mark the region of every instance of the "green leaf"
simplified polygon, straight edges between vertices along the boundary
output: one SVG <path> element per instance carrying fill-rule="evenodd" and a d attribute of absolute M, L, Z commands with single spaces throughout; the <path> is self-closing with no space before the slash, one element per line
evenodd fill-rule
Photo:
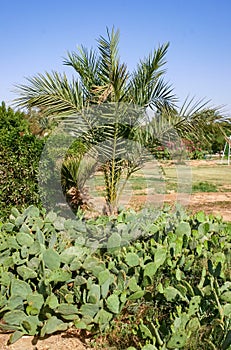
<path fill-rule="evenodd" d="M 17 208 L 13 207 L 12 209 L 11 207 L 11 213 L 16 219 L 20 214 L 20 213 Z"/>
<path fill-rule="evenodd" d="M 84 251 L 83 248 L 77 246 L 73 246 L 66 249 L 60 254 L 60 261 L 64 263 L 69 264 L 74 260 L 74 258 L 78 257 L 78 259 L 82 259 L 80 258 L 84 255 Z"/>
<path fill-rule="evenodd" d="M 63 315 L 69 315 L 78 314 L 78 308 L 74 305 L 69 305 L 67 304 L 63 303 L 59 305 L 55 310 L 56 313 L 59 313 Z"/>
<path fill-rule="evenodd" d="M 162 265 L 163 265 L 166 259 L 166 255 L 167 249 L 164 247 L 158 247 L 156 251 L 155 250 L 154 261 L 156 268 L 157 269 Z"/>
<path fill-rule="evenodd" d="M 18 330 L 16 331 L 12 334 L 11 335 L 9 339 L 9 344 L 13 344 L 14 343 L 24 336 L 25 334 L 25 332 L 19 331 Z"/>
<path fill-rule="evenodd" d="M 200 306 L 201 298 L 200 296 L 195 296 L 191 298 L 189 305 L 189 310 L 188 312 L 189 316 L 193 315 L 198 311 Z"/>
<path fill-rule="evenodd" d="M 112 282 L 112 280 L 114 279 L 110 278 L 104 282 L 101 286 L 101 292 L 102 298 L 106 298 L 109 292 L 110 286 Z"/>
<path fill-rule="evenodd" d="M 43 259 L 46 266 L 47 267 L 51 270 L 57 270 L 59 268 L 60 264 L 60 257 L 58 253 L 54 250 L 50 248 L 49 248 L 43 252 Z"/>
<path fill-rule="evenodd" d="M 145 293 L 145 291 L 141 290 L 142 291 L 138 291 L 132 294 L 128 297 L 128 300 L 135 300 L 139 299 L 143 297 Z"/>
<path fill-rule="evenodd" d="M 40 213 L 38 208 L 35 206 L 32 205 L 27 208 L 25 210 L 23 214 L 30 217 L 35 218 L 35 217 L 39 217 Z"/>
<path fill-rule="evenodd" d="M 21 309 L 22 311 L 24 304 L 23 305 L 23 300 L 24 300 L 22 296 L 15 295 L 11 295 L 11 296 L 8 300 L 5 307 L 0 311 L 7 310 L 11 310 L 11 311 L 15 309 Z"/>
<path fill-rule="evenodd" d="M 168 343 L 167 342 L 167 347 L 171 349 L 176 349 L 183 348 L 185 346 L 187 339 L 187 334 L 183 332 L 179 332 L 177 333 L 172 335 Z"/>
<path fill-rule="evenodd" d="M 84 321 L 80 320 L 74 320 L 74 324 L 77 329 L 87 329 L 88 326 L 87 325 Z"/>
<path fill-rule="evenodd" d="M 141 288 L 137 283 L 135 276 L 133 276 L 130 280 L 129 278 L 128 284 L 128 288 L 133 292 L 135 292 L 141 289 Z"/>
<path fill-rule="evenodd" d="M 139 256 L 137 254 L 133 253 L 127 253 L 125 259 L 125 260 L 128 265 L 128 266 L 132 267 L 139 266 L 140 262 Z"/>
<path fill-rule="evenodd" d="M 68 326 L 68 324 L 63 322 L 63 321 L 59 319 L 55 316 L 53 316 L 47 320 L 41 330 L 41 337 L 44 337 L 46 333 L 47 334 L 52 334 L 58 331 L 63 331 L 67 330 Z"/>
<path fill-rule="evenodd" d="M 27 316 L 26 321 L 25 319 L 22 323 L 23 328 L 26 330 L 26 333 L 32 336 L 36 334 L 37 334 L 38 326 L 39 328 L 42 324 L 43 323 L 39 320 L 38 316 L 34 316 L 30 315 L 31 316 Z"/>
<path fill-rule="evenodd" d="M 34 239 L 31 234 L 26 233 L 22 232 L 18 232 L 16 235 L 16 238 L 18 242 L 21 246 L 25 246 L 30 247 L 34 243 Z"/>
<path fill-rule="evenodd" d="M 100 330 L 104 330 L 109 323 L 112 318 L 113 318 L 113 314 L 103 309 L 100 309 L 96 316 L 95 315 L 94 321 L 99 324 Z"/>
<path fill-rule="evenodd" d="M 108 239 L 107 245 L 107 249 L 112 249 L 117 248 L 121 246 L 121 237 L 118 233 L 114 232 Z"/>
<path fill-rule="evenodd" d="M 36 242 L 32 242 L 34 243 L 30 246 L 28 251 L 29 255 L 36 255 L 40 253 L 41 253 L 41 246 L 39 242 L 38 241 L 34 241 Z"/>
<path fill-rule="evenodd" d="M 44 299 L 43 295 L 38 293 L 39 292 L 35 292 L 27 295 L 27 300 L 28 306 L 32 307 L 34 309 L 32 310 L 37 310 L 36 313 L 37 314 L 39 313 L 44 304 Z"/>
<path fill-rule="evenodd" d="M 164 296 L 166 297 L 167 301 L 173 301 L 178 294 L 179 294 L 178 290 L 171 286 L 170 286 L 164 289 Z"/>
<path fill-rule="evenodd" d="M 155 262 L 151 262 L 147 264 L 146 263 L 144 270 L 144 276 L 149 276 L 150 278 L 154 276 L 157 270 L 157 266 Z"/>
<path fill-rule="evenodd" d="M 98 279 L 100 287 L 101 286 L 110 278 L 110 274 L 111 275 L 109 270 L 107 269 L 103 271 L 101 271 L 98 275 Z"/>
<path fill-rule="evenodd" d="M 205 222 L 201 223 L 200 224 L 198 227 L 198 231 L 199 235 L 206 235 L 208 232 L 210 228 L 210 227 L 209 223 Z"/>
<path fill-rule="evenodd" d="M 24 280 L 32 279 L 37 277 L 37 273 L 33 270 L 32 269 L 25 266 L 20 266 L 18 267 L 17 268 L 17 272 L 23 279 Z"/>
<path fill-rule="evenodd" d="M 46 222 L 50 222 L 52 223 L 56 220 L 57 216 L 57 214 L 55 212 L 51 211 L 46 215 L 46 216 L 44 221 Z"/>
<path fill-rule="evenodd" d="M 187 332 L 193 332 L 193 333 L 198 331 L 199 330 L 201 326 L 199 321 L 197 317 L 195 317 L 191 319 L 188 323 L 186 328 Z"/>
<path fill-rule="evenodd" d="M 187 222 L 181 222 L 176 228 L 175 233 L 177 236 L 181 236 L 186 235 L 189 237 L 191 234 L 191 228 L 189 223 Z"/>
<path fill-rule="evenodd" d="M 106 301 L 107 306 L 110 311 L 116 314 L 118 314 L 120 309 L 120 301 L 118 296 L 114 294 L 113 294 L 109 296 Z"/>
<path fill-rule="evenodd" d="M 17 295 L 23 297 L 25 300 L 27 296 L 27 295 L 31 293 L 32 293 L 32 291 L 28 283 L 25 282 L 20 280 L 13 279 L 11 283 L 11 295 Z"/>
<path fill-rule="evenodd" d="M 76 276 L 75 281 L 74 282 L 76 286 L 79 286 L 87 283 L 87 280 L 82 276 Z"/>
<path fill-rule="evenodd" d="M 98 276 L 100 272 L 105 270 L 105 264 L 103 262 L 96 258 L 92 257 L 88 257 L 84 262 L 82 266 L 83 266 L 84 269 L 90 272 L 92 272 L 95 277 L 99 277 Z"/>
<path fill-rule="evenodd" d="M 197 213 L 196 216 L 196 217 L 199 223 L 200 222 L 201 223 L 205 221 L 206 217 L 205 218 L 205 213 L 202 211 L 201 211 Z"/>
<path fill-rule="evenodd" d="M 52 309 L 53 309 L 57 308 L 59 304 L 58 299 L 55 294 L 52 293 L 52 294 L 47 297 L 46 301 L 46 305 L 47 305 Z"/>
<path fill-rule="evenodd" d="M 95 304 L 87 303 L 88 304 L 83 304 L 80 309 L 80 313 L 84 316 L 87 316 L 85 315 L 92 317 L 90 318 L 94 318 L 94 317 L 99 310 L 99 306 Z"/>
<path fill-rule="evenodd" d="M 30 236 L 31 232 L 31 231 L 27 224 L 23 223 L 20 229 L 20 234 L 21 232 L 24 233 L 29 234 Z"/>
<path fill-rule="evenodd" d="M 142 348 L 142 350 L 158 350 L 155 346 L 151 344 L 146 344 L 148 345 L 144 345 Z M 126 349 L 128 350 L 130 348 Z"/>
<path fill-rule="evenodd" d="M 4 314 L 3 319 L 4 322 L 10 325 L 17 325 L 17 326 L 21 325 L 24 320 L 26 320 L 26 315 L 23 311 L 19 310 L 13 310 Z"/>
<path fill-rule="evenodd" d="M 225 304 L 223 308 L 224 313 L 224 317 L 225 316 L 231 317 L 231 304 Z"/>
<path fill-rule="evenodd" d="M 17 242 L 15 237 L 11 236 L 10 236 L 8 237 L 7 238 L 7 247 L 9 248 L 20 249 L 20 246 Z"/>
<path fill-rule="evenodd" d="M 11 223 L 7 222 L 9 223 L 5 223 L 2 227 L 2 230 L 8 232 L 12 232 L 14 227 L 15 227 L 15 225 Z"/>
<path fill-rule="evenodd" d="M 16 221 L 14 221 L 16 226 L 19 227 L 23 224 L 25 218 L 23 217 L 25 216 L 19 216 L 14 220 Z"/>
<path fill-rule="evenodd" d="M 99 302 L 100 298 L 100 286 L 97 284 L 92 284 L 89 291 L 88 295 L 88 299 L 86 300 L 90 303 L 93 303 L 94 304 Z"/>
<path fill-rule="evenodd" d="M 64 228 L 65 218 L 58 216 L 60 217 L 56 217 L 56 218 L 53 222 L 53 224 L 56 230 L 60 231 L 64 230 Z"/>
<path fill-rule="evenodd" d="M 92 271 L 92 268 L 93 270 L 95 266 L 99 264 L 100 260 L 94 257 L 89 256 L 89 257 L 86 258 L 83 264 L 83 268 L 88 271 Z"/>
<path fill-rule="evenodd" d="M 80 262 L 78 257 L 77 257 L 73 259 L 70 265 L 70 269 L 71 271 L 75 271 L 79 270 L 82 265 L 82 263 Z"/>
<path fill-rule="evenodd" d="M 221 296 L 221 300 L 225 301 L 229 303 L 231 303 L 231 291 L 228 291 L 224 292 Z"/>
<path fill-rule="evenodd" d="M 71 272 L 67 271 L 64 270 L 60 268 L 60 269 L 52 271 L 51 271 L 47 277 L 47 278 L 51 283 L 51 281 L 58 282 L 66 282 L 70 280 L 71 280 L 72 276 Z"/>
<path fill-rule="evenodd" d="M 153 336 L 151 332 L 147 326 L 142 323 L 139 325 L 140 330 L 142 333 L 142 338 L 145 338 L 143 339 L 147 338 L 152 339 L 153 337 Z"/>

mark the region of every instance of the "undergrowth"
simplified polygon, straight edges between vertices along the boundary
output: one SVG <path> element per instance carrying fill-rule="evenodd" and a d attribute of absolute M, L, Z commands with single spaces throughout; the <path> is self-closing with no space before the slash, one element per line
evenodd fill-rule
<path fill-rule="evenodd" d="M 12 331 L 11 342 L 15 342 L 24 335 L 36 335 L 43 336 L 74 327 L 91 336 L 90 345 L 100 348 L 156 350 L 177 349 L 219 349 L 224 350 L 231 348 L 231 252 L 231 225 L 222 222 L 221 217 L 206 216 L 202 211 L 191 217 L 178 207 L 175 211 L 145 209 L 138 213 L 131 211 L 123 211 L 117 216 L 102 216 L 96 219 L 85 220 L 81 215 L 74 220 L 65 219 L 52 212 L 47 213 L 32 206 L 21 213 L 14 208 L 9 220 L 2 225 L 0 231 L 0 328 L 4 331 Z"/>

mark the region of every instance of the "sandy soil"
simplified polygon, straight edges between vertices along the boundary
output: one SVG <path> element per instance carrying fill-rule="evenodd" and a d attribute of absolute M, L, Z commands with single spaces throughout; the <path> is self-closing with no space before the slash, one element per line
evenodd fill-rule
<path fill-rule="evenodd" d="M 10 334 L 0 334 L 0 349 L 3 350 L 86 350 L 90 348 L 80 340 L 77 332 L 69 332 L 71 331 L 65 333 L 52 335 L 43 339 L 36 339 L 35 337 L 25 336 L 23 337 L 15 343 L 7 346 L 8 339 L 9 341 Z"/>
<path fill-rule="evenodd" d="M 202 210 L 207 214 L 221 215 L 225 221 L 231 221 L 231 192 L 205 192 L 201 193 L 197 193 L 189 195 L 185 195 L 180 196 L 175 193 L 168 194 L 164 195 L 164 201 L 163 199 L 159 202 L 159 206 L 161 205 L 163 201 L 172 205 L 175 205 L 176 203 L 180 203 L 190 212 L 194 213 Z M 143 196 L 139 196 L 132 202 L 133 206 L 138 208 L 145 204 L 149 204 L 145 195 Z M 156 199 L 156 196 L 150 196 L 149 201 L 153 204 Z M 156 203 L 158 204 L 157 200 Z"/>

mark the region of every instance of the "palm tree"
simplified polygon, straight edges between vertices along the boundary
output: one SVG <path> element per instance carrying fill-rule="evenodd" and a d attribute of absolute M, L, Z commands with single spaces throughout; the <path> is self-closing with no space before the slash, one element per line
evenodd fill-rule
<path fill-rule="evenodd" d="M 17 90 L 20 96 L 16 101 L 17 106 L 31 108 L 42 108 L 44 116 L 51 118 L 57 116 L 61 117 L 72 114 L 72 133 L 75 129 L 76 138 L 81 136 L 82 141 L 88 143 L 90 149 L 94 144 L 98 158 L 101 154 L 101 165 L 104 173 L 106 188 L 106 200 L 110 213 L 114 211 L 117 201 L 118 184 L 123 171 L 127 169 L 126 180 L 136 170 L 140 167 L 140 157 L 136 158 L 134 164 L 128 157 L 127 140 L 135 139 L 138 146 L 140 139 L 139 127 L 143 112 L 148 106 L 159 109 L 165 107 L 172 108 L 176 100 L 171 87 L 163 79 L 166 53 L 169 45 L 168 43 L 161 45 L 147 57 L 140 61 L 135 70 L 130 75 L 125 64 L 120 62 L 118 47 L 119 41 L 119 31 L 113 28 L 110 33 L 107 28 L 107 38 L 99 36 L 97 50 L 89 50 L 82 46 L 75 52 L 69 52 L 64 64 L 73 67 L 78 76 L 69 82 L 65 74 L 60 74 L 56 72 L 41 74 L 27 79 L 28 85 L 18 85 Z M 130 108 L 126 115 L 116 108 L 122 103 Z M 107 104 L 106 111 L 100 106 Z M 94 106 L 94 113 L 88 111 Z M 137 113 L 137 106 L 141 107 Z M 96 113 L 98 118 L 95 124 Z M 130 117 L 132 113 L 132 123 Z"/>
<path fill-rule="evenodd" d="M 106 202 L 109 213 L 113 213 L 116 209 L 119 195 L 131 174 L 141 167 L 145 158 L 144 149 L 148 147 L 150 138 L 159 137 L 154 129 L 150 125 L 146 111 L 148 107 L 155 110 L 156 115 L 160 116 L 166 125 L 166 119 L 170 124 L 171 130 L 176 126 L 178 130 L 194 130 L 194 123 L 196 119 L 184 118 L 184 123 L 179 119 L 175 104 L 176 100 L 172 87 L 164 81 L 166 58 L 169 43 L 161 45 L 138 63 L 137 68 L 130 74 L 125 63 L 120 62 L 118 46 L 119 42 L 119 31 L 113 28 L 110 33 L 108 29 L 106 38 L 100 36 L 97 42 L 97 50 L 88 49 L 83 46 L 79 47 L 78 52 L 69 52 L 64 62 L 65 65 L 72 67 L 77 75 L 69 81 L 66 75 L 56 72 L 41 74 L 27 79 L 27 85 L 17 85 L 17 91 L 20 96 L 16 101 L 17 106 L 42 109 L 45 117 L 61 119 L 66 116 L 70 116 L 65 120 L 65 128 L 70 128 L 72 134 L 85 143 L 100 163 L 104 174 L 106 190 Z M 120 180 L 124 173 L 124 184 L 119 188 Z M 160 128 L 161 123 L 157 120 Z"/>

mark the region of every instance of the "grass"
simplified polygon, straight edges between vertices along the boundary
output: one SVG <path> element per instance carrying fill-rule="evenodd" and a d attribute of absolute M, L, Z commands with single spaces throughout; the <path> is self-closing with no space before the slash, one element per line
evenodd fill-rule
<path fill-rule="evenodd" d="M 194 183 L 192 187 L 192 191 L 195 192 L 216 192 L 218 191 L 217 186 L 212 183 L 210 183 L 206 181 L 204 182 L 202 182 Z"/>

